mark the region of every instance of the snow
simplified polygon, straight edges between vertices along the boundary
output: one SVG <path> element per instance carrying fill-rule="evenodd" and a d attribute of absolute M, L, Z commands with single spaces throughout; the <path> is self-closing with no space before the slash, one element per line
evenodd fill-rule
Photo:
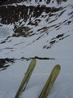
<path fill-rule="evenodd" d="M 54 13 L 56 15 L 52 16 L 46 23 L 46 19 L 48 18 L 48 14 L 44 12 L 43 11 L 42 15 L 38 17 L 37 19 L 41 19 L 41 22 L 38 23 L 38 26 L 32 26 L 33 33 L 35 33 L 35 35 L 30 37 L 12 37 L 7 40 L 6 43 L 0 44 L 0 58 L 12 58 L 19 59 L 22 57 L 32 57 L 36 56 L 43 57 L 55 58 L 55 60 L 37 60 L 37 64 L 35 69 L 27 86 L 25 92 L 19 97 L 21 98 L 25 98 L 23 97 L 30 98 L 38 98 L 39 95 L 52 69 L 56 64 L 60 64 L 61 66 L 61 70 L 60 74 L 57 79 L 50 93 L 47 98 L 73 98 L 73 84 L 72 86 L 73 80 L 73 43 L 72 45 L 73 39 L 73 19 L 69 13 L 71 13 L 73 9 L 71 5 L 73 4 L 73 2 L 72 0 L 68 0 L 68 2 L 62 4 L 64 5 L 58 5 L 60 6 L 65 6 L 64 4 L 66 4 L 66 7 L 62 10 Z M 31 61 L 21 60 L 15 60 L 15 63 L 11 64 L 10 65 L 6 70 L 0 72 L 0 98 L 14 98 L 14 97 L 22 79 L 27 69 L 30 62 Z M 0 25 L 0 42 L 2 42 L 7 36 L 13 34 L 13 24 L 11 25 L 4 25 L 1 27 Z M 63 40 L 61 40 L 53 45 L 50 49 L 43 49 L 43 46 L 46 45 L 48 46 L 51 39 L 57 35 L 63 33 L 66 35 L 64 36 L 70 35 L 70 36 Z M 46 26 L 50 28 L 48 29 L 47 29 L 46 33 L 40 32 L 42 31 L 37 32 L 37 30 Z M 64 10 L 66 11 L 59 17 L 60 13 Z M 26 27 L 29 20 L 29 19 L 28 18 L 27 23 L 21 23 L 24 24 Z M 60 24 L 59 29 L 56 29 L 55 27 Z M 70 21 L 72 22 L 68 25 L 67 22 Z M 55 21 L 50 23 L 49 22 L 53 20 L 55 19 Z M 40 40 L 36 40 L 36 39 L 41 36 L 42 37 L 38 39 Z M 41 16 L 44 15 L 45 17 L 41 18 Z M 4 35 L 2 35 L 2 30 L 4 33 Z M 36 18 L 32 18 L 34 21 L 35 19 Z M 27 25 L 30 27 L 31 27 L 31 25 Z M 5 35 L 5 31 L 6 33 L 8 35 Z M 64 20 L 67 20 L 65 23 Z M 50 4 L 49 4 L 50 6 L 52 5 Z M 54 25 L 56 26 L 53 26 Z"/>

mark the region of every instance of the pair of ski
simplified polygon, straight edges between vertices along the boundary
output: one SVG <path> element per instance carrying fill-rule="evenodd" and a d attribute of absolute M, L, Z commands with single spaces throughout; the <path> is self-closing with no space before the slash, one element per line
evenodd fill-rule
<path fill-rule="evenodd" d="M 58 64 L 56 65 L 55 66 L 52 71 L 44 86 L 38 98 L 47 98 L 48 95 L 57 77 L 58 76 L 61 69 L 60 65 Z M 36 59 L 32 59 L 31 63 L 30 63 L 28 68 L 22 80 L 17 92 L 15 96 L 15 98 L 19 98 L 21 94 L 25 89 L 31 76 L 34 69 L 36 65 Z"/>

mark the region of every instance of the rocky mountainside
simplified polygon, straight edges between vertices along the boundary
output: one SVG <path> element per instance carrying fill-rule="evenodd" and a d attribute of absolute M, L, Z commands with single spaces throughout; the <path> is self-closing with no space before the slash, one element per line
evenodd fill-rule
<path fill-rule="evenodd" d="M 9 4 L 15 3 L 26 2 L 30 3 L 35 2 L 35 3 L 44 2 L 47 4 L 51 3 L 50 2 L 54 3 L 55 0 L 1 0 L 0 3 L 0 5 Z M 57 0 L 55 1 L 59 4 L 62 2 L 66 2 L 68 0 Z"/>
<path fill-rule="evenodd" d="M 73 11 L 73 6 L 71 5 L 66 5 L 68 4 L 62 5 L 57 5 L 57 7 L 53 6 L 49 6 L 49 7 L 46 5 L 37 5 L 36 3 L 36 6 L 30 4 L 29 6 L 29 4 L 25 5 L 23 4 L 22 6 L 22 3 L 18 3 L 17 5 L 12 5 L 14 4 L 8 5 L 0 6 L 0 27 L 1 31 L 0 32 L 5 29 L 5 31 L 3 31 L 5 35 L 5 38 L 0 37 L 2 38 L 1 39 L 0 43 L 1 45 L 4 49 L 4 52 L 6 47 L 4 44 L 7 44 L 7 47 L 9 48 L 5 50 L 12 51 L 16 45 L 18 48 L 15 50 L 13 52 L 17 50 L 22 47 L 19 47 L 20 43 L 25 45 L 22 46 L 25 47 L 37 42 L 44 38 L 44 44 L 42 44 L 42 47 L 39 47 L 44 49 L 47 48 L 45 49 L 51 48 L 54 44 L 60 42 L 58 41 L 62 40 L 67 37 L 71 35 L 69 34 L 68 33 L 68 29 L 67 31 L 63 31 L 62 29 L 68 26 L 68 27 L 72 24 L 73 20 L 73 14 L 72 9 Z M 56 36 L 53 36 L 50 40 L 49 34 L 55 34 L 56 31 Z M 14 44 L 15 39 L 19 41 L 15 43 Z M 8 45 L 10 45 L 11 42 L 12 46 L 9 46 Z M 22 37 L 20 41 L 20 36 Z M 31 41 L 26 41 L 26 40 L 30 40 Z M 3 49 L 0 49 L 1 50 L 3 51 Z M 9 35 L 8 33 L 9 31 Z M 47 40 L 46 38 L 47 36 Z M 10 33 L 11 32 L 13 33 Z M 52 32 L 54 33 L 51 33 Z M 10 55 L 10 52 L 9 53 Z M 20 53 L 21 55 L 21 52 Z"/>

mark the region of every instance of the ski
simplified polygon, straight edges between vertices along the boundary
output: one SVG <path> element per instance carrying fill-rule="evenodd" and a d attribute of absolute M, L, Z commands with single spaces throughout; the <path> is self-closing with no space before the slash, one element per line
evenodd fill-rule
<path fill-rule="evenodd" d="M 30 63 L 28 68 L 22 80 L 17 92 L 15 96 L 15 98 L 19 98 L 19 97 L 23 91 L 23 89 L 24 91 L 26 87 L 31 76 L 34 69 L 36 65 L 36 59 L 32 59 L 31 63 Z"/>
<path fill-rule="evenodd" d="M 52 71 L 50 75 L 43 88 L 41 92 L 39 97 L 37 98 L 47 98 L 48 95 L 56 79 L 60 72 L 61 68 L 62 67 L 58 64 L 56 65 L 55 66 Z"/>

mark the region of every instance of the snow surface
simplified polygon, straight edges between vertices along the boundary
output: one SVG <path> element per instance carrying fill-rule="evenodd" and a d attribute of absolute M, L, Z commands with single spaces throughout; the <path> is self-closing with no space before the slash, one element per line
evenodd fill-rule
<path fill-rule="evenodd" d="M 21 98 L 25 98 L 23 97 L 30 98 L 38 98 L 39 95 L 51 71 L 55 64 L 60 64 L 61 66 L 61 72 L 54 85 L 50 93 L 47 98 L 73 98 L 73 84 L 72 86 L 73 80 L 73 58 L 73 43 L 72 45 L 73 39 L 73 16 L 72 14 L 72 19 L 70 14 L 73 10 L 73 2 L 72 0 L 68 0 L 68 2 L 66 2 L 66 5 L 62 4 L 66 7 L 61 11 L 59 11 L 52 14 L 56 14 L 54 16 L 50 17 L 50 18 L 46 23 L 46 19 L 47 19 L 49 15 L 48 14 L 44 12 L 38 19 L 41 19 L 41 22 L 36 27 L 34 26 L 29 25 L 29 27 L 31 27 L 33 31 L 33 33 L 36 33 L 36 35 L 29 37 L 26 38 L 22 37 L 12 37 L 7 40 L 6 43 L 0 44 L 0 58 L 14 58 L 19 59 L 22 57 L 35 57 L 33 56 L 46 57 L 55 58 L 55 60 L 37 60 L 37 64 L 35 69 L 33 73 L 25 91 L 26 92 L 23 92 L 22 96 L 19 97 Z M 14 98 L 14 97 L 19 86 L 23 76 L 27 69 L 30 62 L 31 61 L 21 60 L 16 60 L 15 63 L 11 64 L 12 65 L 5 70 L 0 72 L 0 98 Z M 0 42 L 1 42 L 8 36 L 6 35 L 5 34 L 5 30 L 7 34 L 10 35 L 12 34 L 13 24 L 10 25 L 4 25 L 1 27 L 0 28 Z M 51 39 L 57 35 L 64 33 L 65 33 L 65 36 L 70 35 L 65 39 L 58 42 L 58 38 L 56 43 L 49 49 L 43 49 L 43 46 L 46 45 L 46 47 L 48 46 Z M 46 33 L 45 34 L 40 32 L 41 31 L 37 32 L 37 30 L 45 26 L 50 28 L 46 31 Z M 58 17 L 63 10 L 66 11 L 59 17 Z M 40 35 L 41 37 L 40 39 L 36 41 L 35 39 L 37 39 Z M 58 25 L 60 24 L 59 28 L 57 30 L 56 27 Z M 68 26 L 68 21 L 72 21 L 71 22 Z M 32 17 L 33 22 L 36 19 Z M 22 23 L 26 26 L 28 24 L 26 23 Z M 40 17 L 44 14 L 44 18 Z M 55 19 L 57 19 L 53 22 L 50 22 Z M 65 23 L 63 23 L 65 19 L 66 20 L 67 20 Z M 2 35 L 2 32 L 4 32 L 4 35 Z M 62 5 L 58 5 L 61 6 L 63 6 Z M 27 23 L 29 20 L 28 18 L 28 20 Z M 10 31 L 11 29 L 11 33 Z M 56 26 L 53 26 L 54 25 Z M 10 40 L 12 41 L 9 41 Z"/>

